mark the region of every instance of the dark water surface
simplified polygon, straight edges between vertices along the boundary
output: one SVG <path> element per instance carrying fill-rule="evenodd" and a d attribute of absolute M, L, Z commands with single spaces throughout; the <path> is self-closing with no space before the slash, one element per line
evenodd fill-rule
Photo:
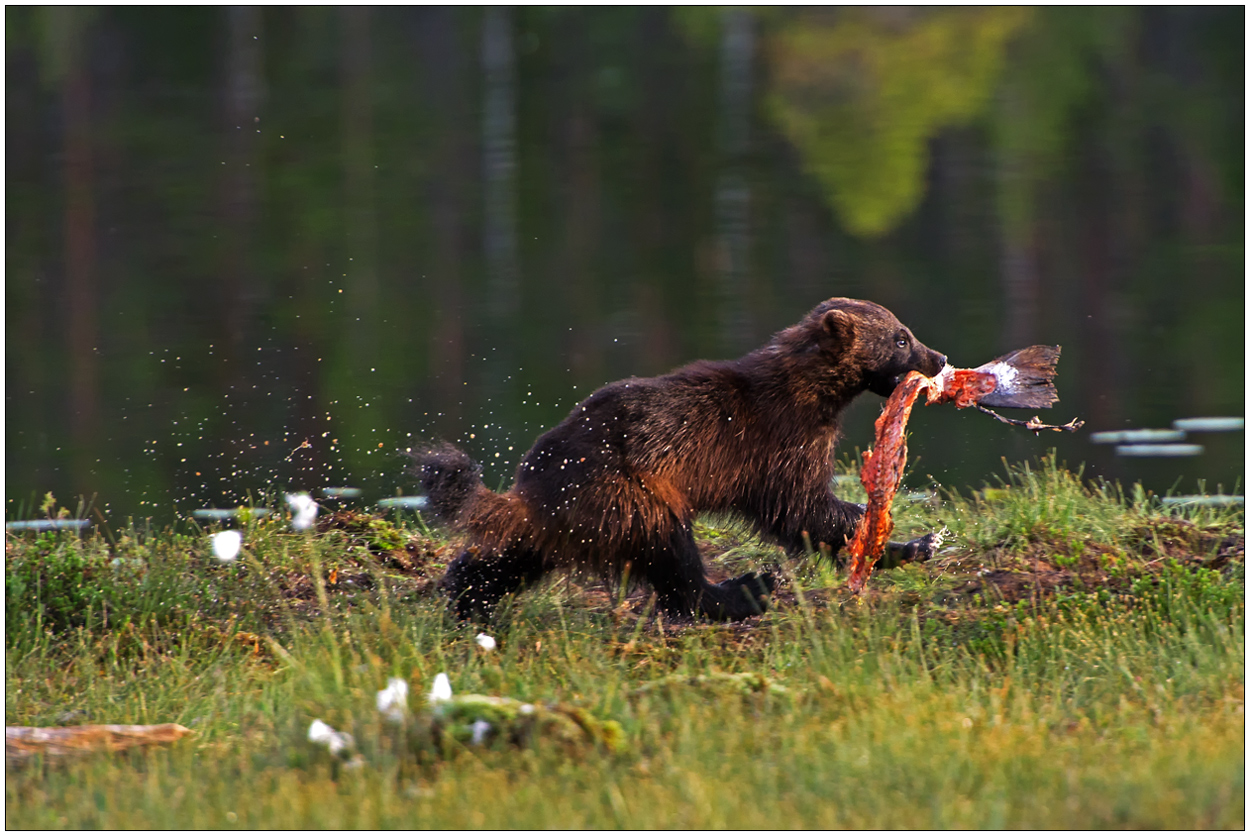
<path fill-rule="evenodd" d="M 1077 436 L 1034 435 L 949 406 L 915 410 L 910 485 L 978 486 L 1010 462 L 1056 450 L 1084 473 L 1188 493 L 1244 479 L 1244 431 L 1187 435 L 1205 451 L 1189 458 L 1121 457 L 1088 439 L 1093 431 L 1170 427 L 1174 418 L 1245 415 L 1244 131 L 1244 8 L 805 10 L 184 8 L 35 9 L 6 8 L 6 515 L 51 490 L 64 502 L 90 495 L 111 516 L 171 517 L 267 491 L 357 485 L 367 501 L 412 489 L 399 449 L 432 437 L 459 441 L 486 465 L 488 484 L 504 484 L 533 439 L 604 382 L 747 352 L 831 295 L 872 299 L 892 309 L 926 343 L 966 367 L 1030 343 L 1062 344 L 1058 404 L 1043 421 L 1087 420 Z M 848 416 L 843 452 L 867 447 L 882 400 L 866 394 Z"/>

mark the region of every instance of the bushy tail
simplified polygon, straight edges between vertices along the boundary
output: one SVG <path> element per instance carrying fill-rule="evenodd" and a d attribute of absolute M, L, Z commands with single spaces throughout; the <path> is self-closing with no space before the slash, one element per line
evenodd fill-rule
<path fill-rule="evenodd" d="M 447 442 L 415 450 L 411 453 L 414 463 L 412 470 L 427 497 L 429 510 L 445 523 L 455 525 L 482 495 L 490 493 L 481 479 L 482 467 L 462 451 Z"/>

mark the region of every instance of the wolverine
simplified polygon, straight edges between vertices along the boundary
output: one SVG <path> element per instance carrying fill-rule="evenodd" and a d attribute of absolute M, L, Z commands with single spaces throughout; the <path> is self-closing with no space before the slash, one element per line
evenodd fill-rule
<path fill-rule="evenodd" d="M 845 545 L 865 509 L 833 495 L 834 450 L 844 409 L 865 390 L 886 398 L 910 370 L 934 376 L 947 364 L 945 356 L 924 346 L 888 309 L 868 301 L 834 297 L 821 303 L 797 324 L 778 332 L 766 345 L 734 361 L 697 361 L 659 377 L 626 379 L 606 385 L 578 404 L 560 424 L 540 436 L 518 465 L 513 487 L 500 494 L 484 486 L 480 465 L 451 444 L 432 445 L 414 452 L 414 471 L 434 515 L 465 538 L 464 549 L 449 566 L 441 585 L 459 618 L 490 618 L 502 596 L 523 589 L 557 569 L 580 569 L 647 584 L 655 594 L 658 607 L 670 615 L 735 621 L 763 611 L 775 580 L 768 574 L 749 573 L 714 585 L 708 580 L 691 528 L 697 513 L 726 512 L 747 518 L 762 537 L 779 544 L 792 556 L 823 543 L 833 555 Z M 932 536 L 888 546 L 896 561 L 931 557 Z"/>

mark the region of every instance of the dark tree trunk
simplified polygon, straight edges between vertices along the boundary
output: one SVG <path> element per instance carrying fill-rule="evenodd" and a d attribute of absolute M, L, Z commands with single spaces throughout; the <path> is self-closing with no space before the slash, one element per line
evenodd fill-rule
<path fill-rule="evenodd" d="M 722 345 L 731 357 L 741 354 L 755 346 L 756 337 L 750 302 L 750 254 L 751 240 L 750 217 L 751 192 L 746 177 L 746 158 L 749 150 L 755 43 L 755 30 L 752 12 L 746 9 L 728 8 L 722 12 L 720 88 L 720 125 L 719 140 L 723 163 L 716 190 L 717 249 L 722 301 Z"/>
<path fill-rule="evenodd" d="M 518 309 L 519 267 L 517 253 L 516 197 L 516 75 L 511 13 L 506 7 L 492 6 L 485 10 L 482 23 L 481 57 L 484 80 L 483 126 L 483 242 L 487 271 L 487 309 L 496 324 L 507 326 Z"/>
<path fill-rule="evenodd" d="M 98 434 L 99 411 L 98 326 L 98 304 L 96 217 L 94 190 L 91 77 L 88 42 L 82 12 L 66 6 L 55 18 L 67 61 L 62 89 L 65 206 L 64 214 L 66 308 L 70 365 L 70 429 L 75 451 L 74 478 L 80 489 L 84 487 L 90 465 L 90 454 Z"/>
<path fill-rule="evenodd" d="M 475 197 L 472 170 L 474 151 L 471 133 L 469 68 L 457 21 L 457 11 L 448 7 L 428 7 L 419 12 L 416 45 L 421 63 L 424 99 L 436 116 L 435 141 L 430 153 L 430 176 L 426 200 L 433 233 L 433 252 L 427 280 L 431 302 L 431 376 L 435 379 L 433 400 L 442 416 L 435 420 L 435 430 L 443 434 L 462 433 L 466 394 L 466 340 L 464 318 L 466 300 L 464 268 L 469 223 L 468 202 Z"/>
<path fill-rule="evenodd" d="M 1019 149 L 1001 141 L 997 150 L 998 214 L 1001 241 L 1000 256 L 1000 272 L 1005 310 L 999 349 L 1005 351 L 1034 344 L 1038 338 L 1039 297 L 1041 284 L 1036 237 L 1035 183 L 1029 160 Z M 1007 87 L 999 103 L 1005 112 L 1001 118 L 1008 120 L 1022 120 L 1021 109 L 1027 106 L 1017 92 Z"/>
<path fill-rule="evenodd" d="M 482 18 L 480 52 L 483 86 L 482 138 L 483 244 L 486 273 L 486 293 L 485 308 L 489 337 L 482 389 L 486 398 L 508 403 L 515 381 L 520 276 L 517 235 L 516 67 L 512 11 L 506 7 L 490 6 L 485 9 Z"/>
<path fill-rule="evenodd" d="M 348 263 L 346 288 L 347 330 L 350 337 L 349 362 L 355 368 L 368 368 L 374 364 L 378 350 L 374 320 L 378 314 L 377 227 L 373 157 L 373 115 L 371 77 L 371 11 L 367 6 L 344 7 L 341 13 L 344 27 L 342 46 L 342 133 Z"/>
<path fill-rule="evenodd" d="M 224 107 L 225 162 L 222 189 L 225 240 L 222 262 L 220 305 L 226 340 L 222 350 L 227 385 L 240 386 L 244 378 L 243 359 L 249 321 L 259 295 L 258 276 L 252 269 L 256 200 L 260 109 L 264 94 L 260 38 L 263 27 L 259 7 L 231 7 L 226 10 L 227 38 Z"/>

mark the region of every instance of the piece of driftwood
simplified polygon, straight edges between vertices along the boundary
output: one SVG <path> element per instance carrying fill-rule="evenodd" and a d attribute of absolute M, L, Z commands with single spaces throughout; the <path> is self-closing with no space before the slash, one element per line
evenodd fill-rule
<path fill-rule="evenodd" d="M 922 392 L 927 393 L 926 404 L 954 402 L 957 408 L 974 407 L 1005 423 L 1024 427 L 1036 433 L 1042 430 L 1074 431 L 1084 424 L 1078 418 L 1064 425 L 1043 424 L 1036 416 L 1026 421 L 1003 417 L 987 407 L 1048 408 L 1059 399 L 1053 381 L 1060 352 L 1060 346 L 1031 346 L 1010 353 L 974 369 L 959 369 L 948 365 L 933 379 L 912 371 L 897 385 L 876 422 L 874 447 L 865 453 L 860 478 L 868 494 L 868 504 L 846 549 L 850 557 L 849 590 L 859 593 L 883 551 L 893 528 L 891 509 L 907 460 L 905 428 L 915 401 Z"/>
<path fill-rule="evenodd" d="M 191 730 L 174 723 L 152 725 L 87 725 L 56 727 L 36 727 L 6 726 L 6 767 L 19 766 L 40 755 L 54 759 L 99 752 L 115 752 L 142 746 L 169 743 L 191 734 Z"/>

